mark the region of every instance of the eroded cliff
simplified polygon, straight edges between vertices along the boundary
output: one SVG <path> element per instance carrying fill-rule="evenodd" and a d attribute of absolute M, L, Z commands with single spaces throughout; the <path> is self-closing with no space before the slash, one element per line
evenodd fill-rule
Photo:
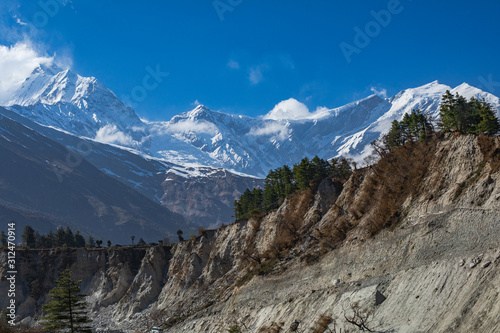
<path fill-rule="evenodd" d="M 279 209 L 263 217 L 242 221 L 204 233 L 198 238 L 163 247 L 81 250 L 21 251 L 20 275 L 22 280 L 18 300 L 20 318 L 39 318 L 41 306 L 59 271 L 69 266 L 77 279 L 81 279 L 83 291 L 88 295 L 95 327 L 111 329 L 147 331 L 153 325 L 165 327 L 168 332 L 226 332 L 230 326 L 237 325 L 245 332 L 280 332 L 305 332 L 314 327 L 322 333 L 320 315 L 331 331 L 352 331 L 362 322 L 373 331 L 394 332 L 496 332 L 500 331 L 500 179 L 500 140 L 467 136 L 447 136 L 427 146 L 414 147 L 376 166 L 355 171 L 346 184 L 326 180 L 319 184 L 317 191 L 302 192 L 285 201 Z M 2 278 L 0 289 L 2 295 L 7 286 Z M 352 317 L 357 310 L 360 318 Z"/>

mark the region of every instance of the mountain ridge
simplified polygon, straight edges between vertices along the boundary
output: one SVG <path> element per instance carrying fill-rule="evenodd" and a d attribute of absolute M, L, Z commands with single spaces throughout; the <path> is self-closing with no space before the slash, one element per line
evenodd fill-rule
<path fill-rule="evenodd" d="M 370 143 L 385 133 L 393 120 L 400 120 L 404 114 L 417 107 L 437 120 L 440 100 L 446 90 L 469 97 L 483 98 L 500 111 L 500 101 L 497 97 L 465 83 L 453 88 L 436 80 L 418 87 L 406 89 L 391 97 L 383 98 L 375 94 L 336 108 L 324 108 L 304 118 L 288 119 L 282 114 L 274 120 L 269 114 L 258 117 L 231 114 L 212 110 L 201 104 L 192 110 L 180 113 L 165 121 L 148 121 L 139 118 L 133 110 L 118 99 L 114 93 L 93 77 L 86 78 L 56 66 L 38 66 L 9 101 L 9 108 L 37 122 L 106 143 L 111 143 L 135 149 L 149 155 L 179 164 L 221 167 L 230 170 L 264 178 L 269 170 L 287 164 L 293 164 L 305 156 L 327 158 L 342 156 L 350 157 L 359 162 L 371 153 Z"/>

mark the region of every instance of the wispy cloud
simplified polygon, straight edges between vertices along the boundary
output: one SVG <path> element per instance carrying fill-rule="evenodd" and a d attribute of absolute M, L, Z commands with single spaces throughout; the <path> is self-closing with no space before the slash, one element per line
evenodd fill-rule
<path fill-rule="evenodd" d="M 41 64 L 49 65 L 53 63 L 55 57 L 40 55 L 29 42 L 21 42 L 11 46 L 6 46 L 0 45 L 0 104 L 6 104 L 14 92 L 37 66 Z"/>
<path fill-rule="evenodd" d="M 263 61 L 258 64 L 249 67 L 248 72 L 248 79 L 251 84 L 256 85 L 260 83 L 266 79 L 266 75 L 270 73 L 268 72 L 279 70 L 283 71 L 287 71 L 295 69 L 295 65 L 293 60 L 289 54 L 273 54 L 264 57 L 264 61 Z"/>
<path fill-rule="evenodd" d="M 371 86 L 370 89 L 370 91 L 377 95 L 378 95 L 384 98 L 387 98 L 387 90 L 384 88 L 378 88 L 374 86 Z"/>
<path fill-rule="evenodd" d="M 250 82 L 252 85 L 256 85 L 260 83 L 264 79 L 264 75 L 263 72 L 267 69 L 267 65 L 260 65 L 252 67 L 249 70 L 249 74 L 248 78 Z"/>
<path fill-rule="evenodd" d="M 96 135 L 95 140 L 103 143 L 109 143 L 121 145 L 126 146 L 134 146 L 134 141 L 131 136 L 119 130 L 116 125 L 112 125 L 107 125 L 99 129 Z"/>
<path fill-rule="evenodd" d="M 13 16 L 13 17 L 16 21 L 16 23 L 22 26 L 26 26 L 29 24 L 25 22 L 24 22 L 16 15 Z"/>
<path fill-rule="evenodd" d="M 284 122 L 266 122 L 263 127 L 259 127 L 251 128 L 247 135 L 252 136 L 270 136 L 271 140 L 283 141 L 287 139 L 290 134 L 290 130 Z"/>
<path fill-rule="evenodd" d="M 168 123 L 164 126 L 160 126 L 153 129 L 157 134 L 162 135 L 167 135 L 183 133 L 188 133 L 205 134 L 214 135 L 218 133 L 218 128 L 212 123 L 202 120 L 184 119 L 174 123 Z"/>
<path fill-rule="evenodd" d="M 227 67 L 231 69 L 240 69 L 240 65 L 239 62 L 233 59 L 230 59 L 227 64 Z"/>

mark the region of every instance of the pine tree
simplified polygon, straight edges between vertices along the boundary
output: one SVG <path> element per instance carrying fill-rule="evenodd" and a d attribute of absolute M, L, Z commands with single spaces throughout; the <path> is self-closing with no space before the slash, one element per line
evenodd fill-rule
<path fill-rule="evenodd" d="M 91 332 L 91 328 L 87 325 L 91 322 L 87 315 L 87 304 L 85 301 L 85 295 L 81 294 L 79 285 L 82 281 L 73 281 L 70 270 L 68 268 L 60 274 L 58 281 L 56 281 L 57 285 L 49 292 L 50 302 L 42 307 L 47 314 L 43 319 L 42 324 L 48 331 L 59 330 L 67 330 L 72 333 L 77 332 Z"/>
<path fill-rule="evenodd" d="M 278 207 L 279 203 L 279 197 L 273 184 L 266 178 L 263 193 L 263 208 L 265 212 L 269 211 Z"/>
<path fill-rule="evenodd" d="M 85 241 L 84 237 L 81 235 L 79 231 L 76 231 L 74 235 L 74 246 L 77 247 L 82 248 L 80 247 L 85 247 L 86 244 Z"/>
<path fill-rule="evenodd" d="M 443 131 L 456 131 L 463 134 L 476 134 L 483 133 L 487 135 L 495 135 L 500 129 L 500 123 L 491 105 L 484 100 L 480 101 L 473 97 L 468 102 L 465 97 L 456 94 L 454 97 L 448 90 L 443 96 L 440 111 L 441 122 L 440 126 Z"/>
<path fill-rule="evenodd" d="M 95 246 L 95 239 L 91 236 L 89 234 L 87 242 L 85 245 L 85 247 L 90 248 L 94 248 Z"/>
<path fill-rule="evenodd" d="M 320 181 L 328 176 L 328 170 L 330 166 L 329 162 L 316 156 L 311 160 L 312 170 L 312 178 L 316 183 Z"/>
<path fill-rule="evenodd" d="M 55 237 L 56 246 L 60 247 L 64 245 L 66 242 L 66 235 L 64 229 L 61 227 L 60 227 L 56 230 Z"/>
<path fill-rule="evenodd" d="M 3 246 L 6 246 L 8 244 L 7 239 L 7 234 L 2 230 L 0 234 L 0 240 Z"/>
<path fill-rule="evenodd" d="M 141 237 L 138 242 L 138 245 L 142 246 L 146 245 L 146 243 L 143 239 L 142 237 Z"/>
<path fill-rule="evenodd" d="M 423 142 L 429 139 L 434 132 L 432 125 L 427 115 L 423 114 L 420 110 L 417 109 L 408 114 L 408 113 L 404 115 L 401 121 L 393 120 L 390 131 L 382 138 L 382 142 L 385 149 L 389 150 L 406 144 L 409 142 L 415 142 L 419 141 Z"/>
<path fill-rule="evenodd" d="M 35 232 L 33 228 L 31 226 L 27 225 L 26 227 L 25 225 L 24 231 L 22 235 L 22 238 L 25 245 L 29 248 L 35 248 L 36 244 L 35 243 L 35 238 L 34 234 Z"/>
<path fill-rule="evenodd" d="M 254 188 L 251 193 L 251 201 L 250 206 L 249 213 L 252 214 L 258 213 L 262 211 L 263 199 L 263 192 L 261 188 Z"/>
<path fill-rule="evenodd" d="M 344 182 L 348 180 L 352 173 L 352 169 L 348 159 L 343 157 L 339 159 L 332 159 L 330 162 L 329 176 L 336 180 L 338 180 Z"/>
<path fill-rule="evenodd" d="M 293 172 L 288 165 L 284 165 L 281 169 L 279 173 L 279 178 L 283 183 L 283 189 L 282 198 L 288 197 L 296 191 L 296 187 L 295 180 L 293 174 Z"/>
<path fill-rule="evenodd" d="M 179 241 L 183 241 L 184 240 L 183 236 L 183 232 L 180 228 L 177 232 L 177 234 Z"/>
<path fill-rule="evenodd" d="M 46 237 L 46 248 L 51 248 L 56 246 L 55 241 L 55 235 L 51 229 L 47 234 Z"/>
<path fill-rule="evenodd" d="M 74 237 L 73 233 L 69 227 L 66 227 L 65 232 L 65 241 L 64 239 L 65 245 L 66 243 L 68 247 L 74 247 L 75 245 Z"/>
<path fill-rule="evenodd" d="M 476 134 L 483 133 L 490 136 L 494 135 L 500 131 L 500 124 L 499 120 L 496 116 L 496 113 L 491 105 L 485 101 L 472 100 L 471 102 L 474 106 L 477 111 L 478 115 L 479 121 L 476 127 Z"/>
<path fill-rule="evenodd" d="M 294 165 L 293 170 L 294 177 L 297 183 L 298 188 L 301 189 L 306 189 L 310 187 L 310 183 L 313 179 L 314 173 L 314 171 L 310 162 L 308 158 L 307 157 L 303 159 L 302 159 L 300 163 Z"/>

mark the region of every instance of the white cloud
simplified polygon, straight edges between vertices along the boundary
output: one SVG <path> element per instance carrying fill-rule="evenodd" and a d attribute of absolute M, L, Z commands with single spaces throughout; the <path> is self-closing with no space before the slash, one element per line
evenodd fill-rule
<path fill-rule="evenodd" d="M 54 61 L 54 57 L 43 56 L 38 53 L 29 42 L 20 42 L 15 45 L 9 46 L 0 45 L 0 104 L 6 104 L 14 92 L 37 66 L 41 64 L 49 65 Z"/>
<path fill-rule="evenodd" d="M 134 141 L 131 136 L 120 131 L 115 124 L 111 125 L 107 125 L 99 129 L 96 135 L 95 140 L 103 143 L 111 143 L 126 146 L 134 146 Z"/>
<path fill-rule="evenodd" d="M 205 134 L 214 135 L 218 133 L 218 128 L 213 124 L 209 122 L 203 120 L 199 121 L 191 119 L 184 119 L 186 120 L 181 120 L 175 123 L 169 123 L 167 128 L 163 132 L 163 134 L 186 133 L 193 132 L 197 134 Z"/>
<path fill-rule="evenodd" d="M 231 69 L 239 69 L 240 67 L 240 66 L 239 62 L 236 61 L 232 59 L 230 59 L 227 64 L 227 68 L 228 67 Z"/>
<path fill-rule="evenodd" d="M 248 79 L 252 85 L 256 85 L 262 82 L 267 74 L 269 74 L 272 72 L 285 72 L 290 71 L 295 69 L 295 65 L 293 60 L 289 54 L 272 54 L 264 57 L 263 61 L 248 68 Z"/>
<path fill-rule="evenodd" d="M 264 119 L 285 120 L 295 120 L 316 119 L 321 118 L 329 114 L 329 109 L 325 107 L 318 107 L 314 112 L 310 112 L 307 106 L 293 98 L 290 98 L 279 103 L 267 114 L 263 117 Z"/>
<path fill-rule="evenodd" d="M 260 83 L 263 79 L 263 66 L 259 65 L 260 66 L 255 66 L 250 68 L 249 72 L 249 76 L 248 78 L 251 84 L 256 85 Z"/>
<path fill-rule="evenodd" d="M 370 89 L 373 93 L 380 96 L 384 98 L 387 98 L 387 90 L 383 88 L 381 89 L 378 88 L 374 86 L 373 85 Z"/>
<path fill-rule="evenodd" d="M 285 123 L 281 122 L 267 122 L 263 127 L 255 128 L 251 128 L 247 135 L 254 136 L 271 136 L 272 141 L 274 139 L 279 141 L 283 141 L 287 139 L 290 133 L 289 129 Z"/>
<path fill-rule="evenodd" d="M 23 22 L 20 18 L 15 15 L 13 17 L 16 21 L 16 23 L 22 26 L 24 26 L 28 25 L 27 23 Z"/>

